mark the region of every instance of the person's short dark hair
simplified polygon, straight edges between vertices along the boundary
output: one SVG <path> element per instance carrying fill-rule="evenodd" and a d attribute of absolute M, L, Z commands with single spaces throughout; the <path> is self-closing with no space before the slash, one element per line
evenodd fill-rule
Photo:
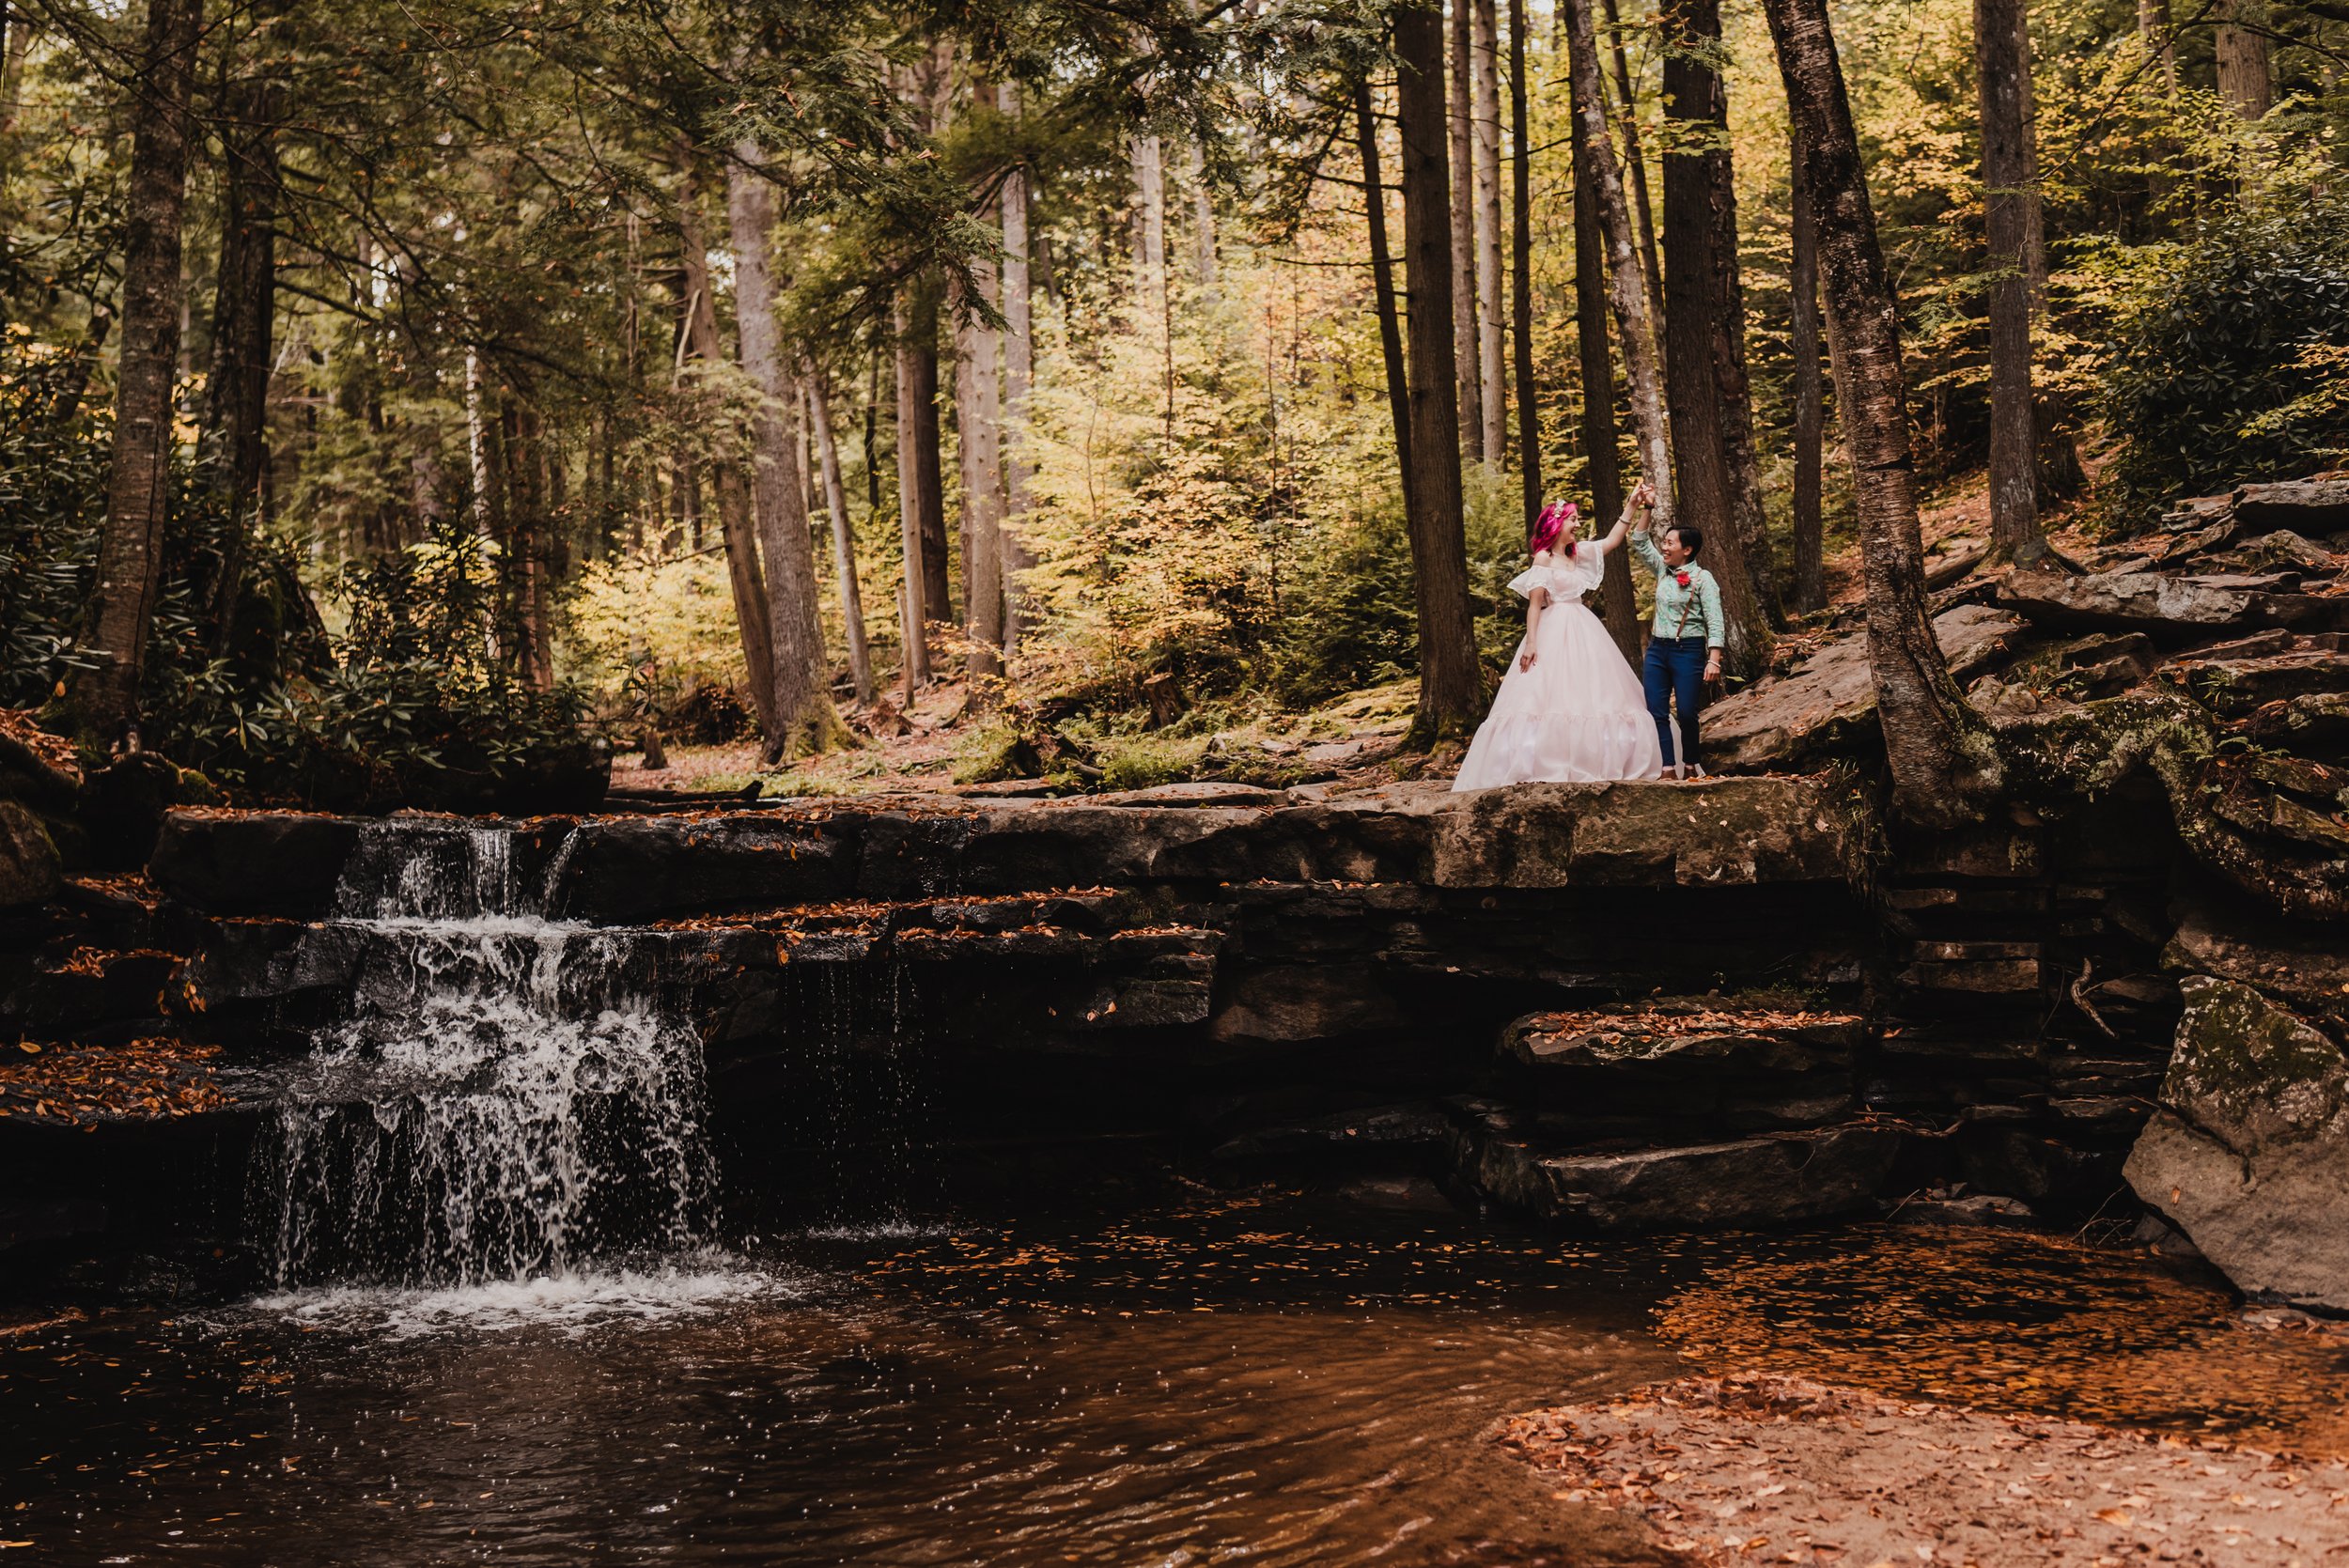
<path fill-rule="evenodd" d="M 1677 536 L 1689 559 L 1694 560 L 1700 556 L 1703 543 L 1703 535 L 1701 529 L 1692 525 L 1674 525 L 1666 532 Z"/>

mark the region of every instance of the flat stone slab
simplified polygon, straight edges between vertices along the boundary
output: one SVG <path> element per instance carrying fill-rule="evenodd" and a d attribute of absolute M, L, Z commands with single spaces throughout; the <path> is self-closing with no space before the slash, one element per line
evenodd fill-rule
<path fill-rule="evenodd" d="M 1799 767 L 1843 748 L 1856 726 L 1874 724 L 1876 701 L 1863 634 L 1855 634 L 1822 647 L 1789 675 L 1768 679 L 1705 707 L 1703 718 L 1703 761 L 1715 772 L 1745 772 Z M 1959 679 L 1993 660 L 2028 623 L 2014 611 L 1965 604 L 1945 612 L 1933 621 L 1937 639 Z"/>
<path fill-rule="evenodd" d="M 1697 1070 L 1711 1066 L 1749 1072 L 1802 1073 L 1847 1063 L 1865 1032 L 1865 1020 L 1853 1014 L 1714 1010 L 1692 1005 L 1674 1008 L 1636 1005 L 1580 1012 L 1532 1014 L 1514 1021 L 1501 1035 L 1501 1055 L 1532 1067 L 1603 1073 L 1641 1069 Z"/>
<path fill-rule="evenodd" d="M 1519 1130 L 1508 1114 L 1481 1114 L 1472 1109 L 1455 1135 L 1455 1172 L 1467 1184 L 1512 1209 L 1574 1231 L 1597 1234 L 1672 1232 L 1798 1221 L 1857 1211 L 1870 1205 L 1890 1175 L 1903 1135 L 1892 1127 L 1858 1123 L 1714 1142 L 1622 1152 L 1554 1153 Z"/>
<path fill-rule="evenodd" d="M 1175 786 L 1185 794 L 1013 802 L 942 799 L 812 802 L 756 810 L 585 817 L 557 852 L 552 894 L 555 913 L 600 924 L 639 924 L 714 913 L 875 901 L 1008 894 L 1101 885 L 1215 887 L 1263 881 L 1408 884 L 1441 889 L 1607 887 L 1693 888 L 1856 881 L 1860 872 L 1859 802 L 1848 790 L 1813 778 L 1738 778 L 1688 784 L 1530 784 L 1462 795 L 1432 783 L 1310 800 L 1232 786 Z M 179 811 L 168 816 L 150 873 L 171 897 L 212 915 L 316 917 L 327 912 L 361 822 L 304 814 Z M 547 819 L 543 839 L 555 844 L 569 819 Z"/>
<path fill-rule="evenodd" d="M 2313 631 L 2341 629 L 2349 601 L 2267 591 L 2277 584 L 2267 578 L 2171 576 L 2154 572 L 2109 572 L 2077 578 L 2054 573 L 2015 571 L 1999 580 L 1998 603 L 2041 624 L 2063 628 L 2142 631 L 2159 643 L 2176 644 L 2208 639 L 2230 629 L 2284 629 Z"/>

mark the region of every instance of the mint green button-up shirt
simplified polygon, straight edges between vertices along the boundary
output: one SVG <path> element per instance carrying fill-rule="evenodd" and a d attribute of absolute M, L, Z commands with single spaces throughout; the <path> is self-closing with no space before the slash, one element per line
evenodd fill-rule
<path fill-rule="evenodd" d="M 1668 565 L 1648 529 L 1635 529 L 1630 536 L 1631 545 L 1643 564 L 1656 575 L 1655 610 L 1652 626 L 1653 635 L 1668 640 L 1702 636 L 1711 649 L 1724 646 L 1725 626 L 1717 582 L 1706 569 L 1691 561 L 1675 569 Z M 1690 582 L 1684 589 L 1674 573 L 1686 574 Z"/>

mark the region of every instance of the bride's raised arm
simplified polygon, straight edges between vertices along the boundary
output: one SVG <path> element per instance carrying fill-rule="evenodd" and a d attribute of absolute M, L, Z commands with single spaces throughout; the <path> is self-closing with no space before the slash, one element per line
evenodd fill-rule
<path fill-rule="evenodd" d="M 1610 532 L 1596 542 L 1596 548 L 1601 556 L 1612 551 L 1624 542 L 1635 513 L 1651 505 L 1652 492 L 1647 482 L 1642 481 L 1626 500 L 1624 509 L 1616 523 Z"/>

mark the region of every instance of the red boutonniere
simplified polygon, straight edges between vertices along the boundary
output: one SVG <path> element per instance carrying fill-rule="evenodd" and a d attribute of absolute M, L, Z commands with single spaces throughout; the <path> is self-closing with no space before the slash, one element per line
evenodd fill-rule
<path fill-rule="evenodd" d="M 1687 571 L 1679 571 L 1674 573 L 1674 580 L 1678 586 L 1686 589 L 1690 586 L 1691 577 Z"/>

